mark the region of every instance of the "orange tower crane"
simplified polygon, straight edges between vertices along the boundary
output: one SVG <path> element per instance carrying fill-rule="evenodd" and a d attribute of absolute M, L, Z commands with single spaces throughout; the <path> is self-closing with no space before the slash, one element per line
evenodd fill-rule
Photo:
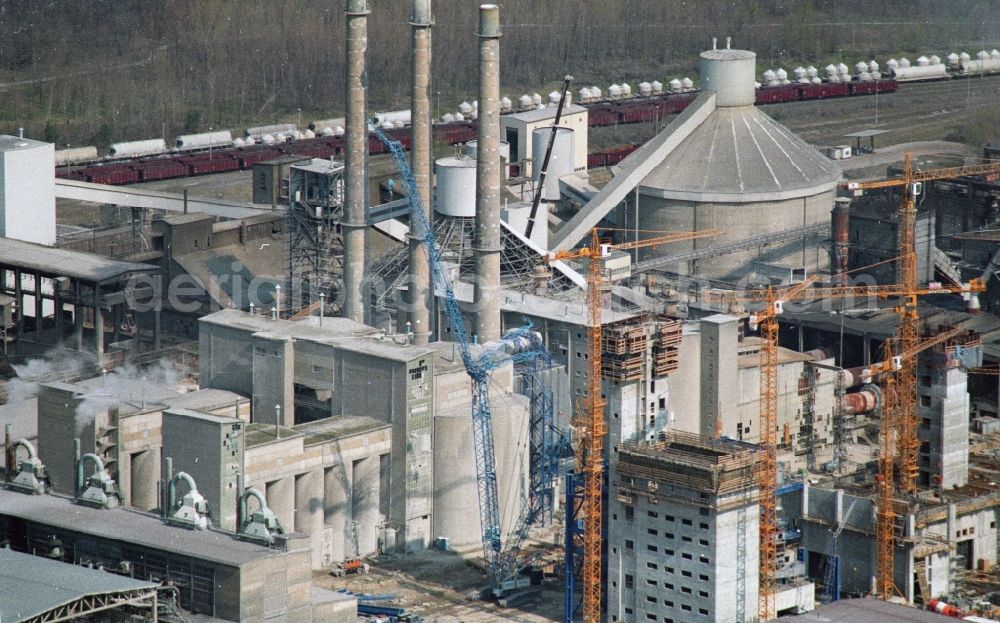
<path fill-rule="evenodd" d="M 899 285 L 849 286 L 815 287 L 816 276 L 811 276 L 802 282 L 786 288 L 770 286 L 764 289 L 740 294 L 732 292 L 707 293 L 706 299 L 721 302 L 763 304 L 763 309 L 751 318 L 759 326 L 761 338 L 760 427 L 760 444 L 764 449 L 762 462 L 758 470 L 759 501 L 761 509 L 759 555 L 759 621 L 768 621 L 776 616 L 777 569 L 777 540 L 776 493 L 778 476 L 777 453 L 777 384 L 778 318 L 787 302 L 837 299 L 911 297 L 915 298 L 922 295 L 982 292 L 986 288 L 980 280 L 974 280 L 967 285 L 953 285 L 931 288 L 905 288 Z"/>
<path fill-rule="evenodd" d="M 921 341 L 913 349 L 906 351 L 894 350 L 892 339 L 887 340 L 885 346 L 885 358 L 882 362 L 868 366 L 862 374 L 863 378 L 880 377 L 883 401 L 880 423 L 877 486 L 876 537 L 876 594 L 886 597 L 892 596 L 896 591 L 893 579 L 894 573 L 895 517 L 894 501 L 893 470 L 896 447 L 895 441 L 898 410 L 897 400 L 899 383 L 898 374 L 902 373 L 903 361 L 911 357 L 915 358 L 920 352 L 949 341 L 961 333 L 960 328 L 951 328 Z"/>
<path fill-rule="evenodd" d="M 866 182 L 848 182 L 843 185 L 847 190 L 856 191 L 890 188 L 902 188 L 902 194 L 898 215 L 898 255 L 897 284 L 907 290 L 913 290 L 918 286 L 915 240 L 916 198 L 922 191 L 922 183 L 974 175 L 1000 174 L 1000 162 L 996 162 L 923 171 L 914 171 L 912 154 L 908 151 L 904 156 L 902 177 Z M 896 424 L 898 432 L 899 476 L 900 491 L 912 494 L 917 490 L 919 438 L 918 433 L 916 359 L 908 356 L 903 358 L 896 382 Z M 905 295 L 897 309 L 899 348 L 904 352 L 911 352 L 920 340 L 920 320 L 915 296 Z"/>
<path fill-rule="evenodd" d="M 584 623 L 600 623 L 602 599 L 601 572 L 602 550 L 602 488 L 604 468 L 603 441 L 607 431 L 601 387 L 602 352 L 601 295 L 603 280 L 603 260 L 609 257 L 613 251 L 624 251 L 714 236 L 724 233 L 720 230 L 671 233 L 647 239 L 617 244 L 602 244 L 596 227 L 592 232 L 590 246 L 574 250 L 557 252 L 547 257 L 548 261 L 588 259 L 586 301 L 588 316 L 587 344 L 588 348 L 587 391 L 573 424 L 580 438 L 577 448 L 577 465 L 583 476 L 583 496 L 582 509 L 584 516 L 582 579 L 582 619 Z"/>

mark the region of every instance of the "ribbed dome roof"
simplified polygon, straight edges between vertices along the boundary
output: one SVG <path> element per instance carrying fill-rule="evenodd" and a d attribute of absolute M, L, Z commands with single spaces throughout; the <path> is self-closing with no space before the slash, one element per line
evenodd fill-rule
<path fill-rule="evenodd" d="M 716 109 L 657 166 L 640 183 L 644 194 L 679 200 L 727 203 L 739 203 L 782 200 L 814 195 L 833 189 L 843 173 L 839 165 L 796 136 L 790 131 L 751 105 Z"/>

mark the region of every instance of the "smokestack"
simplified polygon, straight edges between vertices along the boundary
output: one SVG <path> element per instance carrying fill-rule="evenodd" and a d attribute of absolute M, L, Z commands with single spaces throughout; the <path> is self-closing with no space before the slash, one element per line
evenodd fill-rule
<path fill-rule="evenodd" d="M 849 221 L 850 199 L 845 197 L 835 199 L 835 205 L 831 213 L 832 219 L 833 263 L 833 283 L 837 286 L 847 286 L 847 276 L 849 260 L 848 252 L 849 236 Z"/>
<path fill-rule="evenodd" d="M 12 442 L 11 433 L 11 424 L 5 424 L 4 429 L 4 457 L 5 455 L 4 471 L 5 481 L 9 481 L 16 467 L 14 464 L 14 454 L 11 449 Z"/>
<path fill-rule="evenodd" d="M 413 0 L 410 24 L 412 28 L 411 157 L 411 168 L 423 207 L 426 222 L 432 226 L 431 193 L 431 129 L 430 80 L 432 45 L 431 28 L 433 24 L 431 0 Z M 412 342 L 421 346 L 428 343 L 431 333 L 431 313 L 433 298 L 430 286 L 430 272 L 427 253 L 422 247 L 421 232 L 415 230 L 416 219 L 411 218 L 409 240 L 409 281 L 407 291 L 409 314 L 408 320 L 413 332 Z"/>
<path fill-rule="evenodd" d="M 343 310 L 344 317 L 359 322 L 365 322 L 365 304 L 362 289 L 364 279 L 367 193 L 367 154 L 368 132 L 366 114 L 366 79 L 365 58 L 367 43 L 367 0 L 346 0 L 347 55 L 346 72 L 346 140 L 345 163 L 345 209 L 343 222 L 344 258 L 343 278 L 345 294 Z"/>
<path fill-rule="evenodd" d="M 476 280 L 474 286 L 475 332 L 480 344 L 500 338 L 499 284 L 500 280 L 500 203 L 501 183 L 499 97 L 499 46 L 500 32 L 499 7 L 495 4 L 483 4 L 480 8 L 479 36 L 480 40 L 480 86 L 479 90 L 476 207 L 476 241 L 475 246 Z"/>

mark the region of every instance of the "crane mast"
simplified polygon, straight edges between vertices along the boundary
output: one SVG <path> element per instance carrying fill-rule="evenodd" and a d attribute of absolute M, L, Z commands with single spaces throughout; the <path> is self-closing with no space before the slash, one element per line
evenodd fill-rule
<path fill-rule="evenodd" d="M 603 444 L 607 426 L 604 416 L 605 401 L 602 395 L 602 312 L 603 260 L 616 250 L 629 250 L 719 235 L 721 230 L 669 233 L 651 238 L 618 244 L 602 244 L 596 227 L 591 233 L 590 246 L 576 250 L 556 252 L 548 257 L 548 261 L 587 259 L 587 290 L 585 299 L 587 308 L 587 369 L 586 392 L 573 423 L 578 435 L 576 458 L 583 479 L 583 496 L 581 508 L 584 514 L 583 547 L 583 558 L 581 574 L 582 587 L 582 619 L 584 623 L 601 623 L 602 595 L 601 577 L 603 542 L 602 531 L 602 493 L 604 474 Z"/>

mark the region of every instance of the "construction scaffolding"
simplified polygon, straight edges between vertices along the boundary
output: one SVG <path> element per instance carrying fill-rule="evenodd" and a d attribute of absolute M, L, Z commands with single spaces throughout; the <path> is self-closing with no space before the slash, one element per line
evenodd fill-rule
<path fill-rule="evenodd" d="M 621 501 L 631 504 L 634 497 L 643 496 L 651 500 L 672 499 L 673 493 L 667 490 L 660 491 L 659 483 L 711 494 L 701 499 L 683 498 L 682 503 L 704 506 L 720 512 L 757 502 L 756 478 L 761 450 L 753 445 L 726 439 L 712 439 L 680 431 L 672 431 L 664 436 L 663 440 L 655 443 L 633 442 L 622 444 L 619 448 L 619 460 L 616 470 L 618 477 L 616 488 Z"/>

